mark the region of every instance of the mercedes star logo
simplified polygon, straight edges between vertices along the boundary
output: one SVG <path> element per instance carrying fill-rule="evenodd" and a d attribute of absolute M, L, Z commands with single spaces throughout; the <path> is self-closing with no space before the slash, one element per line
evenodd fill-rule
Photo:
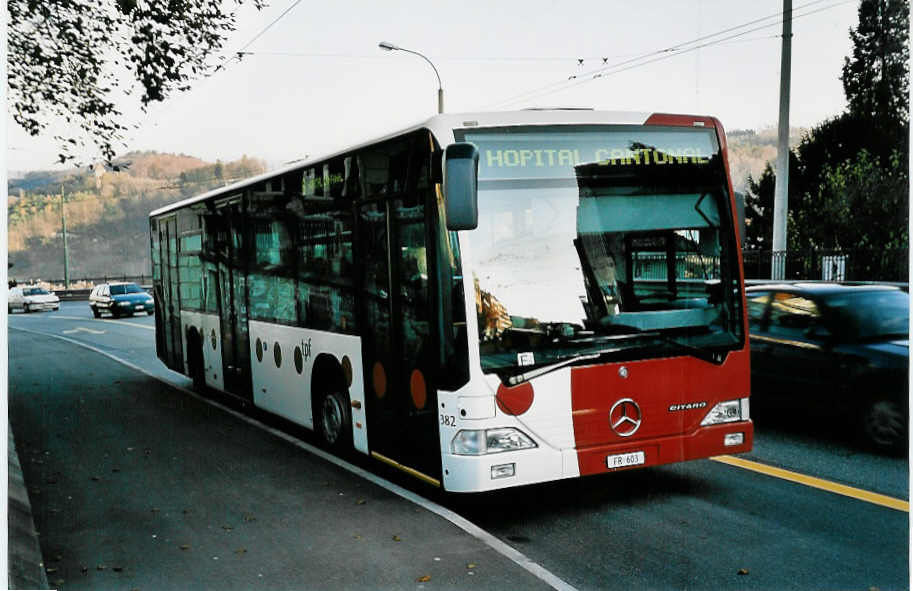
<path fill-rule="evenodd" d="M 628 437 L 634 434 L 640 427 L 642 420 L 642 414 L 640 408 L 634 400 L 629 398 L 624 398 L 617 401 L 612 407 L 609 414 L 609 423 L 613 431 L 618 435 L 622 437 Z"/>

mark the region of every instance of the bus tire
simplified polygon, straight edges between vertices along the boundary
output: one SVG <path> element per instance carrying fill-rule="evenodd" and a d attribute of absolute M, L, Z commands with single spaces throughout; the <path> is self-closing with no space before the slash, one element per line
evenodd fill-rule
<path fill-rule="evenodd" d="M 318 397 L 317 411 L 315 420 L 317 433 L 321 444 L 327 449 L 338 452 L 347 449 L 351 444 L 352 439 L 351 430 L 351 415 L 350 404 L 346 395 L 338 390 L 330 389 Z"/>

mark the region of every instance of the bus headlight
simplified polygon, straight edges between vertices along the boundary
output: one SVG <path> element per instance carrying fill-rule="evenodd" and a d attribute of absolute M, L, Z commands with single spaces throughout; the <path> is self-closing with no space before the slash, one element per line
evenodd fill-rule
<path fill-rule="evenodd" d="M 456 455 L 481 455 L 533 448 L 538 447 L 531 438 L 517 429 L 508 427 L 483 430 L 460 430 L 454 437 L 451 443 L 451 452 Z"/>
<path fill-rule="evenodd" d="M 700 426 L 704 426 L 747 420 L 749 419 L 749 409 L 748 398 L 731 400 L 718 403 L 710 410 L 702 421 Z"/>

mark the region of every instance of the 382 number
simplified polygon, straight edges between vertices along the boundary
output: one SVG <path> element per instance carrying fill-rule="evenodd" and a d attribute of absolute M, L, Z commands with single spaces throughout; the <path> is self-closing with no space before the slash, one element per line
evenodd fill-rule
<path fill-rule="evenodd" d="M 444 426 L 456 426 L 456 420 L 454 415 L 440 414 L 440 424 Z"/>

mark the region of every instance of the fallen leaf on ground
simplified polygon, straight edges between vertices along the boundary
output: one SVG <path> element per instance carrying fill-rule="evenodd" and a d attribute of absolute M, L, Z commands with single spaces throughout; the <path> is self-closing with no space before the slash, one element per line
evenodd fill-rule
<path fill-rule="evenodd" d="M 243 548 L 237 548 L 239 549 L 235 550 L 235 553 L 240 555 L 245 553 L 247 552 L 246 548 L 245 548 L 241 547 Z"/>
<path fill-rule="evenodd" d="M 466 566 L 467 569 L 474 569 L 478 566 L 474 563 L 468 563 Z"/>
<path fill-rule="evenodd" d="M 233 529 L 233 527 L 229 525 L 225 525 L 221 526 L 223 530 L 228 531 L 234 530 Z"/>
<path fill-rule="evenodd" d="M 182 544 L 181 546 L 180 544 L 180 549 L 185 550 L 186 550 L 190 549 L 190 545 L 186 544 Z"/>
<path fill-rule="evenodd" d="M 417 582 L 427 582 L 431 580 L 431 576 L 429 575 L 426 575 L 422 576 L 417 579 Z"/>
<path fill-rule="evenodd" d="M 739 569 L 738 574 L 741 575 L 747 575 L 749 574 L 749 570 L 745 568 L 741 568 L 743 569 Z"/>
<path fill-rule="evenodd" d="M 401 539 L 398 535 L 394 535 L 392 538 L 392 540 L 396 542 L 400 542 L 401 540 Z"/>
<path fill-rule="evenodd" d="M 366 500 L 364 499 L 360 499 L 356 501 L 357 506 L 358 505 L 362 505 L 366 504 Z"/>

